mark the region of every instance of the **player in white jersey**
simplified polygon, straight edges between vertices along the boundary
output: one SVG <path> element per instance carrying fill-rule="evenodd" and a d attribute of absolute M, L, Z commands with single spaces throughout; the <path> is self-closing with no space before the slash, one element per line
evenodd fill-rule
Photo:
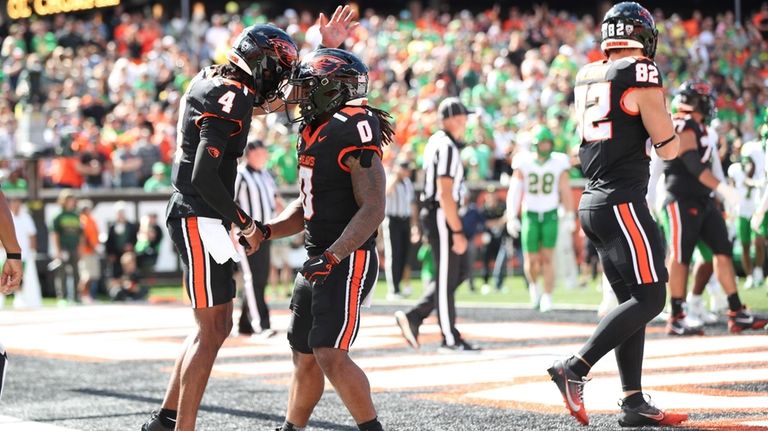
<path fill-rule="evenodd" d="M 740 205 L 734 209 L 737 216 L 736 229 L 742 251 L 741 261 L 743 270 L 747 276 L 744 288 L 750 288 L 761 284 L 763 276 L 760 266 L 763 248 L 761 247 L 763 238 L 762 233 L 753 231 L 750 225 L 750 220 L 756 209 L 761 191 L 760 184 L 757 179 L 757 164 L 753 158 L 743 153 L 740 163 L 733 163 L 728 170 L 728 177 L 741 196 Z M 751 258 L 751 245 L 754 239 L 756 247 L 756 265 L 753 266 Z"/>
<path fill-rule="evenodd" d="M 748 160 L 752 162 L 752 175 L 744 180 L 744 185 L 750 193 L 748 198 L 754 205 L 749 213 L 739 210 L 738 232 L 748 259 L 750 241 L 755 247 L 755 264 L 743 267 L 747 278 L 744 287 L 748 289 L 762 285 L 764 279 L 763 268 L 766 253 L 765 242 L 768 232 L 768 222 L 764 221 L 754 229 L 750 229 L 751 218 L 759 204 L 760 197 L 765 189 L 766 177 L 765 171 L 768 167 L 765 162 L 766 154 L 764 143 L 760 140 L 753 140 L 744 144 L 740 150 L 742 165 Z M 750 232 L 750 237 L 746 238 L 746 232 Z M 729 168 L 729 177 L 731 172 Z"/>
<path fill-rule="evenodd" d="M 755 270 L 760 269 L 759 273 L 752 275 L 760 275 L 762 278 L 762 269 L 765 259 L 765 239 L 768 238 L 768 220 L 764 217 L 768 207 L 768 187 L 763 187 L 762 194 L 760 198 L 755 212 L 751 219 L 751 225 L 752 229 L 755 233 L 756 256 L 755 263 Z M 765 185 L 765 179 L 768 174 L 768 153 L 766 150 L 766 144 L 768 144 L 768 124 L 763 124 L 760 130 L 760 141 L 753 141 L 745 144 L 741 151 L 743 155 L 747 150 L 751 156 L 752 151 L 762 150 L 762 156 L 759 160 L 763 162 L 763 170 L 760 166 L 757 162 L 755 166 L 756 173 L 764 175 L 758 178 Z M 760 152 L 755 156 L 760 157 Z"/>
<path fill-rule="evenodd" d="M 552 263 L 558 228 L 558 208 L 562 202 L 566 212 L 563 229 L 571 231 L 575 228 L 575 217 L 569 182 L 568 171 L 570 163 L 567 155 L 552 151 L 554 139 L 550 129 L 540 126 L 534 130 L 531 151 L 518 154 L 514 159 L 512 164 L 514 172 L 507 197 L 507 229 L 514 238 L 520 235 L 524 256 L 524 270 L 533 306 L 543 312 L 549 311 L 552 306 L 551 294 L 554 288 L 555 271 Z M 543 279 L 543 294 L 539 289 L 537 281 L 540 275 Z M 517 216 L 522 202 L 522 220 Z"/>

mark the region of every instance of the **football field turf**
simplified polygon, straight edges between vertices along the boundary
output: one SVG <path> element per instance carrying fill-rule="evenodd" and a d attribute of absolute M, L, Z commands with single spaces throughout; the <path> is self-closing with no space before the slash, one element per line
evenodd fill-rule
<path fill-rule="evenodd" d="M 485 349 L 479 354 L 442 354 L 437 351 L 440 339 L 434 318 L 423 326 L 422 349 L 416 352 L 405 345 L 391 314 L 401 306 L 385 303 L 364 311 L 361 330 L 351 354 L 368 374 L 381 419 L 387 430 L 569 430 L 582 428 L 565 412 L 560 395 L 544 371 L 554 359 L 573 353 L 594 330 L 595 311 L 558 310 L 544 315 L 522 308 L 486 306 L 459 307 L 459 328 L 467 338 Z M 0 404 L 0 431 L 138 430 L 150 411 L 159 407 L 171 365 L 193 323 L 190 309 L 180 304 L 103 305 L 0 312 L 0 337 L 10 355 L 6 389 Z M 726 334 L 724 321 L 709 330 L 707 337 L 667 338 L 660 323 L 649 327 L 645 356 L 645 388 L 659 407 L 692 414 L 686 429 L 768 430 L 768 334 L 734 336 Z M 270 339 L 229 337 L 220 353 L 200 411 L 198 430 L 273 430 L 283 419 L 291 370 L 290 353 L 284 332 L 289 320 L 286 301 L 273 302 L 273 326 L 279 333 Z M 585 398 L 593 429 L 619 429 L 616 419 L 620 385 L 613 355 L 607 355 L 592 371 L 593 380 L 585 386 Z M 318 430 L 355 430 L 354 423 L 329 384 L 308 428 Z"/>

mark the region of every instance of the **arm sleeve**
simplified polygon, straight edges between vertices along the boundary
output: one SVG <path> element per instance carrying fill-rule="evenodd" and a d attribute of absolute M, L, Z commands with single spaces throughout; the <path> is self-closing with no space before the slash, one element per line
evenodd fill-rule
<path fill-rule="evenodd" d="M 717 179 L 721 182 L 725 181 L 725 177 L 723 168 L 720 160 L 719 155 L 716 144 L 712 143 L 711 146 L 712 147 L 711 154 L 712 172 L 716 179 Z"/>
<path fill-rule="evenodd" d="M 246 228 L 251 222 L 250 217 L 231 199 L 228 191 L 218 175 L 218 170 L 230 135 L 240 126 L 234 122 L 214 117 L 204 117 L 200 125 L 200 142 L 197 149 L 192 175 L 192 183 L 205 202 L 217 211 L 222 216 L 242 229 Z"/>
<path fill-rule="evenodd" d="M 682 154 L 677 157 L 683 162 L 683 163 L 687 171 L 696 178 L 698 179 L 700 175 L 706 168 L 706 167 L 701 161 L 697 150 L 689 150 Z"/>

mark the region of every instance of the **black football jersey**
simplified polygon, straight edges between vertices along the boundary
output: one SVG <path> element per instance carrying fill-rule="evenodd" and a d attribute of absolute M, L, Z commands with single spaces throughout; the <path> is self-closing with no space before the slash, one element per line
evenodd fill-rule
<path fill-rule="evenodd" d="M 190 83 L 180 102 L 179 115 L 177 127 L 177 146 L 173 164 L 172 183 L 175 192 L 171 198 L 168 209 L 168 216 L 173 217 L 199 216 L 217 218 L 221 218 L 225 215 L 210 206 L 200 195 L 192 183 L 192 175 L 198 150 L 210 152 L 209 157 L 221 159 L 218 169 L 218 178 L 224 185 L 232 200 L 234 196 L 234 186 L 236 175 L 237 159 L 242 156 L 250 126 L 254 103 L 254 93 L 252 89 L 239 82 L 219 77 L 212 77 L 215 68 L 209 67 L 202 70 Z M 225 143 L 199 149 L 200 140 L 201 122 L 207 117 L 215 117 L 233 122 L 236 126 Z M 240 225 L 232 214 L 225 217 Z"/>
<path fill-rule="evenodd" d="M 675 199 L 704 198 L 710 196 L 712 190 L 707 187 L 703 184 L 687 170 L 684 164 L 678 157 L 672 160 L 665 161 L 664 171 L 665 175 L 665 185 L 669 194 Z M 676 133 L 680 134 L 689 131 L 694 133 L 697 146 L 696 150 L 702 164 L 708 169 L 712 170 L 712 161 L 711 156 L 712 148 L 709 144 L 708 139 L 708 134 L 705 126 L 698 123 L 689 115 L 677 115 L 673 121 Z"/>
<path fill-rule="evenodd" d="M 575 89 L 575 110 L 582 140 L 579 151 L 581 166 L 588 181 L 579 208 L 596 208 L 614 205 L 623 202 L 644 201 L 649 178 L 650 153 L 652 146 L 639 112 L 631 110 L 624 105 L 624 97 L 637 88 L 662 88 L 662 78 L 656 65 L 652 60 L 642 57 L 627 57 L 614 61 L 604 60 L 586 65 L 578 72 Z"/>
<path fill-rule="evenodd" d="M 373 151 L 381 157 L 381 134 L 378 118 L 364 107 L 346 106 L 331 116 L 329 120 L 319 125 L 302 125 L 297 147 L 299 162 L 299 182 L 305 222 L 305 246 L 310 255 L 319 255 L 336 241 L 359 208 L 354 196 L 350 170 L 343 162 L 347 156 L 359 157 L 362 151 Z"/>

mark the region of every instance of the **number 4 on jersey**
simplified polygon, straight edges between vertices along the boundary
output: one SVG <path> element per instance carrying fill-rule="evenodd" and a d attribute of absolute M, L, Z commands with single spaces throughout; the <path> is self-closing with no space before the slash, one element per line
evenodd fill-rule
<path fill-rule="evenodd" d="M 232 108 L 235 97 L 235 93 L 232 91 L 228 91 L 218 99 L 218 103 L 222 105 L 222 111 L 226 113 L 230 113 Z"/>

